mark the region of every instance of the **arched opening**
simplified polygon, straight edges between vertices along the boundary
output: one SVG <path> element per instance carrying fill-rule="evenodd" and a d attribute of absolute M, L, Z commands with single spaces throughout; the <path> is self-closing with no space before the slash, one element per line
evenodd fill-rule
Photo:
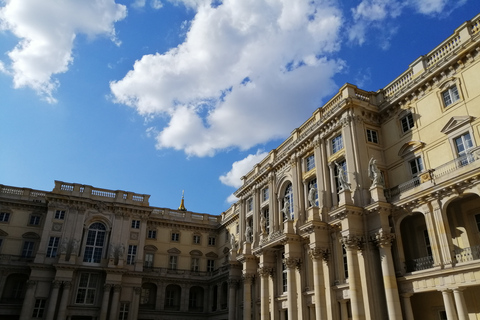
<path fill-rule="evenodd" d="M 1 303 L 16 304 L 22 304 L 25 296 L 26 284 L 28 279 L 28 275 L 15 273 L 8 276 L 6 280 L 3 292 L 1 297 Z"/>
<path fill-rule="evenodd" d="M 227 309 L 228 305 L 228 286 L 227 282 L 223 282 L 221 286 L 221 302 L 220 300 L 221 309 Z"/>
<path fill-rule="evenodd" d="M 85 247 L 83 262 L 100 263 L 101 260 L 106 238 L 106 228 L 104 224 L 99 222 L 95 222 L 88 228 Z"/>
<path fill-rule="evenodd" d="M 201 287 L 197 286 L 194 286 L 190 288 L 189 297 L 189 311 L 194 312 L 203 312 L 204 291 L 205 290 Z"/>
<path fill-rule="evenodd" d="M 401 223 L 400 228 L 404 251 L 406 272 L 410 272 L 432 268 L 433 266 L 433 256 L 430 239 L 426 224 L 425 218 L 423 214 L 417 212 L 405 218 Z"/>
<path fill-rule="evenodd" d="M 145 309 L 155 309 L 156 298 L 157 292 L 157 287 L 155 284 L 151 283 L 143 283 L 142 286 L 140 300 L 140 308 Z"/>
<path fill-rule="evenodd" d="M 165 310 L 175 311 L 179 311 L 180 309 L 181 293 L 181 287 L 177 285 L 171 284 L 166 287 L 165 292 Z"/>

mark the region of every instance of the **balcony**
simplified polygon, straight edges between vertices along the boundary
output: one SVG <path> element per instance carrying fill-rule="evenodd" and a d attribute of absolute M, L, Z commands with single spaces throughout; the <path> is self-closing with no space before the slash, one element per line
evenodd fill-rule
<path fill-rule="evenodd" d="M 454 251 L 455 258 L 457 263 L 459 263 L 471 261 L 480 259 L 480 245 L 470 247 L 466 248 L 456 248 Z"/>
<path fill-rule="evenodd" d="M 406 272 L 411 272 L 429 269 L 433 267 L 434 262 L 432 256 L 425 256 L 427 257 L 415 258 L 417 259 L 408 260 L 405 262 L 406 266 Z"/>

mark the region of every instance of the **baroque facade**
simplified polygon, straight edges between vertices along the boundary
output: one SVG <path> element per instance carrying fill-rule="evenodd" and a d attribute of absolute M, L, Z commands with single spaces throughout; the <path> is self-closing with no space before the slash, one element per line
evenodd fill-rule
<path fill-rule="evenodd" d="M 417 59 L 399 77 L 378 92 L 368 92 L 348 83 L 243 178 L 243 185 L 234 193 L 240 200 L 219 216 L 189 212 L 182 204 L 178 210 L 151 207 L 147 195 L 58 181 L 51 192 L 0 185 L 0 319 L 109 319 L 263 319 L 284 320 L 291 319 L 366 320 L 370 319 L 443 320 L 480 319 L 480 139 L 480 14 L 456 29 L 454 33 L 428 54 Z"/>

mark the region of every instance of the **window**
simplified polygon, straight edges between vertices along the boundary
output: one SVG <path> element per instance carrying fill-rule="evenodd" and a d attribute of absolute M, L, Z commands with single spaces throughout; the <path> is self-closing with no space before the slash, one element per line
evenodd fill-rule
<path fill-rule="evenodd" d="M 293 198 L 293 189 L 292 184 L 289 184 L 286 189 L 284 195 L 284 199 L 283 208 L 282 210 L 286 208 L 286 206 L 288 206 L 287 210 L 288 212 L 283 211 L 284 217 L 284 221 L 288 218 L 287 214 L 290 214 L 290 219 L 294 220 L 294 216 L 293 203 L 294 205 Z"/>
<path fill-rule="evenodd" d="M 156 230 L 148 230 L 147 234 L 147 238 L 150 239 L 156 239 Z"/>
<path fill-rule="evenodd" d="M 54 219 L 60 220 L 64 220 L 65 218 L 65 210 L 56 210 L 54 217 Z"/>
<path fill-rule="evenodd" d="M 91 273 L 81 273 L 76 296 L 76 304 L 94 304 L 95 300 L 95 294 L 98 286 L 99 280 L 99 275 Z"/>
<path fill-rule="evenodd" d="M 196 244 L 200 244 L 201 240 L 201 239 L 200 235 L 193 235 L 193 243 Z"/>
<path fill-rule="evenodd" d="M 342 255 L 344 271 L 344 275 L 345 279 L 348 279 L 348 265 L 347 254 L 346 250 L 344 246 L 342 246 Z"/>
<path fill-rule="evenodd" d="M 213 272 L 215 268 L 215 260 L 213 260 L 209 259 L 208 261 L 207 259 L 207 272 Z"/>
<path fill-rule="evenodd" d="M 154 254 L 152 253 L 145 253 L 145 256 L 144 267 L 150 268 L 153 267 Z"/>
<path fill-rule="evenodd" d="M 177 232 L 172 232 L 171 235 L 171 241 L 178 242 L 179 240 L 179 233 Z"/>
<path fill-rule="evenodd" d="M 174 270 L 178 269 L 177 268 L 177 265 L 178 257 L 176 256 L 170 256 L 169 259 L 169 269 Z"/>
<path fill-rule="evenodd" d="M 429 232 L 425 229 L 423 233 L 424 235 L 425 246 L 426 248 L 427 254 L 428 256 L 432 256 L 432 250 L 430 241 L 428 233 Z"/>
<path fill-rule="evenodd" d="M 31 241 L 25 241 L 23 246 L 22 253 L 22 257 L 25 258 L 29 258 L 33 257 L 35 242 Z"/>
<path fill-rule="evenodd" d="M 127 263 L 128 265 L 132 265 L 135 263 L 135 259 L 137 251 L 137 246 L 135 245 L 129 245 L 127 255 Z"/>
<path fill-rule="evenodd" d="M 442 92 L 442 97 L 445 108 L 446 107 L 454 103 L 460 99 L 460 98 L 456 85 L 454 85 Z"/>
<path fill-rule="evenodd" d="M 305 161 L 306 169 L 307 172 L 315 168 L 315 159 L 314 155 L 311 155 L 307 157 Z"/>
<path fill-rule="evenodd" d="M 288 288 L 288 280 L 287 269 L 285 261 L 285 255 L 286 254 L 282 253 L 282 288 L 283 292 L 287 292 Z"/>
<path fill-rule="evenodd" d="M 473 145 L 471 137 L 469 133 L 466 133 L 454 139 L 455 144 L 457 153 L 459 157 L 461 157 L 467 155 L 467 151 L 471 148 L 473 147 Z"/>
<path fill-rule="evenodd" d="M 269 200 L 269 188 L 267 187 L 268 188 L 264 188 L 262 191 L 262 202 Z"/>
<path fill-rule="evenodd" d="M 195 272 L 198 272 L 199 270 L 199 258 L 192 258 L 191 266 L 191 270 Z"/>
<path fill-rule="evenodd" d="M 28 224 L 32 226 L 36 226 L 40 225 L 40 221 L 41 217 L 40 215 L 33 215 L 33 213 L 30 217 L 29 222 Z"/>
<path fill-rule="evenodd" d="M 122 320 L 126 320 L 128 319 L 129 307 L 129 303 L 127 302 L 122 302 L 120 303 L 119 318 L 117 319 Z"/>
<path fill-rule="evenodd" d="M 131 228 L 138 229 L 140 228 L 140 220 L 132 220 Z"/>
<path fill-rule="evenodd" d="M 106 235 L 106 229 L 104 224 L 98 222 L 91 225 L 88 230 L 83 260 L 84 262 L 99 263 L 101 262 L 102 253 Z"/>
<path fill-rule="evenodd" d="M 46 303 L 46 299 L 36 299 L 35 304 L 33 310 L 32 318 L 43 318 L 43 314 L 44 314 Z"/>
<path fill-rule="evenodd" d="M 410 130 L 414 127 L 414 122 L 412 113 L 409 113 L 400 119 L 402 130 L 403 134 L 404 133 Z"/>
<path fill-rule="evenodd" d="M 56 257 L 57 252 L 60 238 L 58 237 L 51 237 L 50 236 L 49 241 L 47 248 L 46 257 L 52 258 Z"/>
<path fill-rule="evenodd" d="M 208 245 L 211 246 L 215 246 L 216 242 L 216 237 L 210 236 L 208 239 Z"/>
<path fill-rule="evenodd" d="M 412 175 L 414 178 L 418 176 L 424 169 L 423 164 L 421 157 L 416 157 L 416 158 L 410 161 L 409 162 Z"/>
<path fill-rule="evenodd" d="M 332 139 L 331 144 L 332 142 L 332 152 L 333 154 L 343 149 L 343 142 L 342 135 L 340 134 Z"/>
<path fill-rule="evenodd" d="M 267 233 L 268 235 L 270 232 L 270 225 L 269 212 L 269 208 L 265 208 L 263 211 L 263 215 L 265 220 L 265 230 Z"/>
<path fill-rule="evenodd" d="M 367 137 L 367 141 L 370 142 L 378 144 L 378 132 L 375 130 L 367 129 L 366 131 Z"/>
<path fill-rule="evenodd" d="M 239 232 L 239 225 L 237 222 L 236 227 L 236 234 L 240 233 Z"/>
<path fill-rule="evenodd" d="M 249 212 L 253 210 L 253 198 L 249 198 L 247 201 L 247 212 Z"/>
<path fill-rule="evenodd" d="M 4 212 L 0 212 L 0 222 L 7 222 L 9 221 L 10 213 Z"/>
<path fill-rule="evenodd" d="M 480 214 L 476 214 L 475 216 L 476 226 L 477 224 L 477 229 L 480 233 Z"/>
<path fill-rule="evenodd" d="M 173 307 L 174 305 L 174 303 L 175 291 L 171 290 L 167 290 L 166 293 L 165 302 L 165 306 L 168 307 Z"/>

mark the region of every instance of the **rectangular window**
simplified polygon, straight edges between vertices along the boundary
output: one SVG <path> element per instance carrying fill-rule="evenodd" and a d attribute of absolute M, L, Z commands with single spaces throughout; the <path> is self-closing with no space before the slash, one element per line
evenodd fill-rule
<path fill-rule="evenodd" d="M 401 123 L 403 133 L 404 133 L 410 130 L 414 127 L 414 124 L 413 115 L 410 113 L 403 117 L 402 117 L 400 121 Z"/>
<path fill-rule="evenodd" d="M 98 286 L 99 280 L 99 275 L 91 273 L 80 273 L 80 277 L 76 296 L 76 300 L 75 300 L 77 304 L 87 304 L 91 305 L 95 303 L 95 294 Z"/>
<path fill-rule="evenodd" d="M 54 219 L 60 220 L 64 220 L 65 218 L 65 210 L 56 210 L 54 217 Z"/>
<path fill-rule="evenodd" d="M 311 155 L 307 157 L 305 161 L 306 166 L 306 170 L 307 172 L 315 168 L 315 159 L 314 155 Z"/>
<path fill-rule="evenodd" d="M 265 227 L 265 231 L 266 231 L 268 235 L 270 231 L 270 225 L 269 212 L 269 208 L 267 208 L 263 210 L 263 214 L 265 222 L 264 223 Z"/>
<path fill-rule="evenodd" d="M 193 235 L 193 243 L 196 244 L 200 244 L 201 240 L 201 239 L 200 235 Z"/>
<path fill-rule="evenodd" d="M 171 241 L 178 242 L 179 240 L 179 233 L 176 232 L 172 232 L 171 237 Z"/>
<path fill-rule="evenodd" d="M 285 255 L 286 254 L 282 253 L 282 288 L 283 292 L 287 292 L 288 288 L 288 279 L 287 268 L 285 262 Z"/>
<path fill-rule="evenodd" d="M 456 85 L 455 85 L 442 92 L 442 96 L 444 104 L 445 108 L 446 107 L 452 104 L 460 99 L 460 98 Z"/>
<path fill-rule="evenodd" d="M 169 269 L 174 270 L 178 269 L 177 268 L 177 263 L 178 257 L 176 256 L 170 256 L 169 259 Z"/>
<path fill-rule="evenodd" d="M 331 144 L 332 142 L 332 152 L 333 154 L 343 149 L 343 142 L 342 135 L 340 134 L 332 139 Z"/>
<path fill-rule="evenodd" d="M 120 303 L 119 318 L 117 319 L 122 320 L 126 320 L 128 319 L 129 307 L 129 303 L 127 302 L 122 302 Z"/>
<path fill-rule="evenodd" d="M 429 237 L 428 232 L 427 230 L 424 230 L 424 238 L 426 249 L 427 254 L 428 256 L 432 256 L 432 250 L 430 241 Z"/>
<path fill-rule="evenodd" d="M 9 221 L 10 213 L 4 212 L 0 212 L 0 222 L 7 222 Z"/>
<path fill-rule="evenodd" d="M 154 254 L 152 253 L 145 253 L 145 256 L 144 267 L 150 268 L 153 267 Z"/>
<path fill-rule="evenodd" d="M 347 253 L 345 247 L 342 246 L 342 256 L 343 260 L 344 274 L 345 279 L 348 279 L 349 275 L 348 274 L 348 266 Z"/>
<path fill-rule="evenodd" d="M 262 202 L 269 200 L 269 188 L 267 187 L 268 188 L 264 188 L 262 191 Z"/>
<path fill-rule="evenodd" d="M 156 230 L 148 230 L 147 234 L 147 238 L 150 239 L 156 239 Z"/>
<path fill-rule="evenodd" d="M 418 157 L 410 161 L 409 162 L 412 175 L 414 178 L 418 176 L 424 170 L 423 163 L 421 157 Z"/>
<path fill-rule="evenodd" d="M 367 137 L 367 141 L 370 142 L 378 144 L 378 132 L 375 130 L 367 129 L 366 131 Z"/>
<path fill-rule="evenodd" d="M 215 269 L 215 260 L 213 260 L 209 259 L 208 261 L 207 259 L 207 272 L 213 272 Z"/>
<path fill-rule="evenodd" d="M 22 257 L 27 258 L 33 257 L 34 248 L 35 244 L 35 242 L 31 241 L 25 241 L 24 244 L 22 252 Z"/>
<path fill-rule="evenodd" d="M 165 302 L 165 306 L 168 307 L 173 307 L 174 305 L 174 303 L 175 291 L 171 290 L 167 290 L 166 293 Z"/>
<path fill-rule="evenodd" d="M 131 228 L 138 229 L 140 228 L 140 220 L 132 220 Z"/>
<path fill-rule="evenodd" d="M 250 197 L 247 201 L 247 212 L 249 212 L 253 210 L 253 199 L 251 198 Z"/>
<path fill-rule="evenodd" d="M 135 245 L 129 245 L 128 249 L 127 258 L 127 263 L 128 265 L 132 265 L 135 263 L 135 259 L 137 251 L 137 246 Z"/>
<path fill-rule="evenodd" d="M 46 257 L 48 257 L 52 258 L 56 257 L 59 243 L 60 238 L 58 237 L 51 237 L 50 236 L 49 241 L 47 248 Z"/>
<path fill-rule="evenodd" d="M 458 156 L 462 156 L 466 154 L 469 149 L 473 147 L 473 146 L 472 140 L 469 133 L 466 133 L 454 139 L 456 149 Z"/>
<path fill-rule="evenodd" d="M 211 236 L 208 238 L 208 245 L 211 246 L 215 246 L 216 242 L 216 238 Z"/>
<path fill-rule="evenodd" d="M 36 226 L 40 225 L 40 221 L 41 217 L 40 215 L 31 215 L 29 221 L 29 223 L 28 224 L 32 226 Z"/>
<path fill-rule="evenodd" d="M 199 271 L 199 258 L 192 258 L 191 269 L 192 271 L 197 272 Z"/>
<path fill-rule="evenodd" d="M 43 314 L 44 314 L 46 303 L 46 299 L 36 299 L 35 304 L 33 310 L 32 318 L 43 318 Z"/>

